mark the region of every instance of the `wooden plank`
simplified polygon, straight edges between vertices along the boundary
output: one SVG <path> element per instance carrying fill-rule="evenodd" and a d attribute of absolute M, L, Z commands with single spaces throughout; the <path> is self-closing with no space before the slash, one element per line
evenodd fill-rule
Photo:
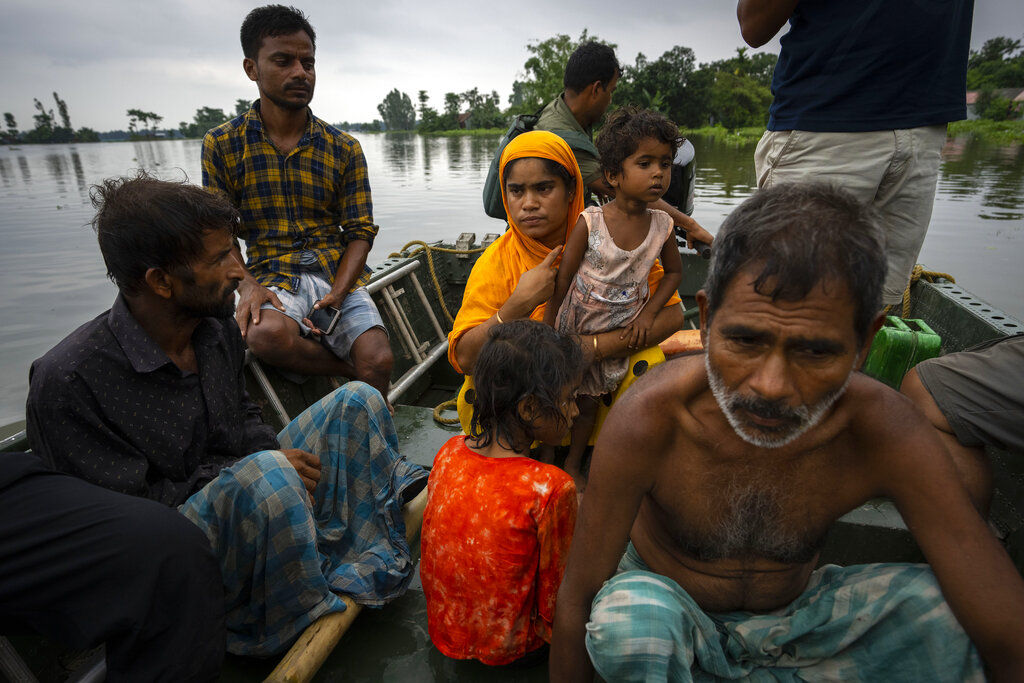
<path fill-rule="evenodd" d="M 270 683 L 306 683 L 312 679 L 361 611 L 363 607 L 356 603 L 346 594 L 340 598 L 347 604 L 344 612 L 327 614 L 308 627 L 265 680 Z M 403 518 L 406 528 L 406 538 L 411 545 L 419 533 L 427 500 L 427 489 L 425 488 L 403 508 Z"/>

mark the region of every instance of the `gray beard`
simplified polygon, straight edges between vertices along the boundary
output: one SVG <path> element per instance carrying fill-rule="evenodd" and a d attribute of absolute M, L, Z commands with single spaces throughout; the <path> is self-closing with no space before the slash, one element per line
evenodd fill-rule
<path fill-rule="evenodd" d="M 750 431 L 737 415 L 746 399 L 729 390 L 719 374 L 715 371 L 709 361 L 709 346 L 705 351 L 704 360 L 710 389 L 719 407 L 730 425 L 739 437 L 749 444 L 762 448 L 780 448 L 794 441 L 819 423 L 828 411 L 845 392 L 852 378 L 854 370 L 852 366 L 843 384 L 840 388 L 826 394 L 821 401 L 811 406 L 803 405 L 793 408 L 784 409 L 786 414 L 779 416 L 791 419 L 793 426 L 787 430 L 774 433 Z"/>

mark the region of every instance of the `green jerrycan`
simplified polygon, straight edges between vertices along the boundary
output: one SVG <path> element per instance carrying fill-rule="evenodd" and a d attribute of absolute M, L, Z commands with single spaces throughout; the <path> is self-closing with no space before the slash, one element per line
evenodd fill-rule
<path fill-rule="evenodd" d="M 918 363 L 924 360 L 939 356 L 941 351 L 941 339 L 922 319 L 904 319 L 894 316 L 887 316 L 885 322 L 875 337 L 863 367 L 864 373 L 887 384 L 897 390 L 905 374 Z"/>

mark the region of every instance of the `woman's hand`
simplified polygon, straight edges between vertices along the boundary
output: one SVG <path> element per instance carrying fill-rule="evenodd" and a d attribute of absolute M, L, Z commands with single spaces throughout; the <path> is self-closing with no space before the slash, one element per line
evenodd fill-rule
<path fill-rule="evenodd" d="M 564 247 L 560 245 L 550 251 L 540 264 L 523 273 L 512 294 L 502 309 L 510 314 L 502 318 L 512 319 L 528 317 L 539 305 L 548 301 L 554 292 L 557 270 L 555 262 Z"/>

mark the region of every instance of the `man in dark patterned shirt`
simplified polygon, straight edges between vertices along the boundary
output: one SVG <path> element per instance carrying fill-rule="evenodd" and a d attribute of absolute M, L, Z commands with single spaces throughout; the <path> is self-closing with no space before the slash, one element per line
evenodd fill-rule
<path fill-rule="evenodd" d="M 342 375 L 367 382 L 386 396 L 394 358 L 379 314 L 364 286 L 370 280 L 366 260 L 378 228 L 373 222 L 371 197 L 365 160 L 358 141 L 312 115 L 309 106 L 315 86 L 315 33 L 301 11 L 273 4 L 250 11 L 241 28 L 244 72 L 258 85 L 260 97 L 248 112 L 206 133 L 202 151 L 203 185 L 224 193 L 240 211 L 248 262 L 239 290 L 240 302 L 235 315 L 243 336 L 254 354 L 272 365 L 299 375 Z M 329 336 L 308 319 L 312 307 L 340 309 L 340 321 Z"/>
<path fill-rule="evenodd" d="M 228 650 L 236 654 L 271 655 L 284 649 L 304 628 L 324 614 L 346 609 L 338 593 L 350 594 L 359 603 L 379 605 L 403 592 L 414 568 L 401 526 L 401 507 L 424 487 L 427 472 L 406 462 L 397 452 L 397 435 L 381 394 L 365 383 L 351 382 L 315 403 L 275 437 L 247 395 L 243 378 L 244 346 L 232 316 L 235 290 L 243 276 L 243 265 L 235 258 L 232 234 L 239 214 L 225 199 L 195 186 L 142 178 L 106 181 L 93 196 L 99 212 L 94 220 L 104 261 L 120 292 L 111 309 L 79 328 L 32 365 L 26 425 L 32 449 L 54 468 L 116 492 L 144 497 L 175 507 L 206 534 L 223 574 Z"/>

